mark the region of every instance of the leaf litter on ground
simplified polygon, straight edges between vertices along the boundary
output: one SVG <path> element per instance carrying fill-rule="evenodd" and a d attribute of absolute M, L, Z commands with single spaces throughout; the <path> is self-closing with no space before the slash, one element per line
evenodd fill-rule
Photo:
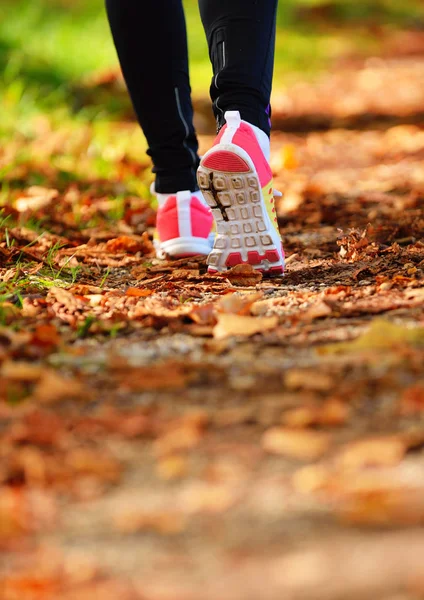
<path fill-rule="evenodd" d="M 314 570 L 316 556 L 331 566 L 343 548 L 342 594 L 365 597 L 358 585 L 363 566 L 354 548 L 372 547 L 379 572 L 367 586 L 372 598 L 393 596 L 402 589 L 409 600 L 412 583 L 422 591 L 422 568 L 414 558 L 424 543 L 423 436 L 424 219 L 422 160 L 424 141 L 420 123 L 410 121 L 420 103 L 422 57 L 386 59 L 333 74 L 324 81 L 291 89 L 276 104 L 276 119 L 291 124 L 294 133 L 274 133 L 271 162 L 283 197 L 275 202 L 288 257 L 286 277 L 267 280 L 248 266 L 234 268 L 221 275 L 208 275 L 205 259 L 158 260 L 151 242 L 155 216 L 148 193 L 147 163 L 130 153 L 114 153 L 107 178 L 99 177 L 93 161 L 95 130 L 86 124 L 74 133 L 44 127 L 44 138 L 20 138 L 0 149 L 0 167 L 7 163 L 5 196 L 0 222 L 0 547 L 8 562 L 0 567 L 0 584 L 8 600 L 93 597 L 156 600 L 166 598 L 237 600 L 253 593 L 262 598 L 264 572 L 270 572 L 265 598 L 296 597 L 335 600 L 339 590 L 334 568 Z M 404 122 L 347 130 L 365 114 Z M 316 123 L 316 110 L 329 131 L 294 132 L 299 119 Z M 110 135 L 133 137 L 135 125 L 115 124 Z M 76 169 L 73 178 L 63 178 L 64 162 Z M 374 534 L 380 528 L 391 531 L 390 543 Z M 388 547 L 397 570 L 389 568 L 383 558 Z M 376 92 L 387 84 L 394 94 Z M 211 143 L 201 137 L 201 151 Z"/>

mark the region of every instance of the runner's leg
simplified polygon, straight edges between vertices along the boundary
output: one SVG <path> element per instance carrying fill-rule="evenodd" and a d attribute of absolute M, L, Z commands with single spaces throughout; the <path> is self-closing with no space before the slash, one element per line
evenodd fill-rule
<path fill-rule="evenodd" d="M 139 121 L 149 146 L 148 154 L 152 159 L 156 176 L 156 193 L 174 193 L 180 190 L 197 190 L 196 171 L 199 162 L 197 140 L 193 125 L 193 112 L 191 103 L 185 18 L 181 0 L 106 0 L 107 11 L 112 32 L 126 83 Z"/>
<path fill-rule="evenodd" d="M 270 135 L 270 100 L 274 61 L 276 18 L 278 0 L 199 0 L 200 11 L 208 43 L 214 74 L 210 90 L 214 111 L 217 121 L 218 130 L 225 124 L 224 115 L 226 111 L 239 110 L 242 119 L 258 127 Z"/>

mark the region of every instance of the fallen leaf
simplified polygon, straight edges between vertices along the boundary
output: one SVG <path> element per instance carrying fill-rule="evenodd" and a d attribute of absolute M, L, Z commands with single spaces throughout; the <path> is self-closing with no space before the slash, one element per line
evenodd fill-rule
<path fill-rule="evenodd" d="M 85 309 L 85 302 L 82 298 L 84 297 L 78 297 L 73 294 L 67 290 L 54 286 L 49 291 L 47 296 L 47 300 L 56 301 L 63 305 L 70 313 L 74 313 L 76 311 Z"/>
<path fill-rule="evenodd" d="M 66 466 L 70 468 L 74 475 L 91 475 L 96 476 L 102 481 L 106 481 L 110 483 L 115 483 L 120 480 L 122 470 L 121 465 L 113 456 L 106 455 L 104 451 L 96 451 L 86 448 L 75 448 L 66 455 L 65 462 Z"/>
<path fill-rule="evenodd" d="M 312 321 L 316 319 L 329 316 L 332 312 L 331 308 L 326 302 L 321 300 L 322 301 L 317 302 L 313 304 L 306 310 L 300 313 L 300 318 L 303 320 L 308 320 Z"/>
<path fill-rule="evenodd" d="M 352 470 L 370 467 L 386 467 L 395 465 L 400 463 L 407 451 L 407 444 L 404 438 L 393 436 L 380 437 L 365 439 L 352 442 L 342 448 L 336 460 L 342 468 Z"/>
<path fill-rule="evenodd" d="M 149 253 L 152 251 L 152 245 L 147 235 L 141 236 L 130 236 L 124 235 L 108 241 L 106 244 L 106 248 L 107 252 L 115 253 L 126 252 L 134 254 L 138 252 Z"/>
<path fill-rule="evenodd" d="M 145 297 L 149 296 L 153 294 L 153 291 L 149 289 L 144 289 L 131 287 L 126 290 L 125 295 L 131 297 Z"/>
<path fill-rule="evenodd" d="M 228 314 L 249 315 L 252 305 L 263 297 L 263 292 L 255 292 L 246 294 L 238 293 L 230 293 L 221 297 L 217 303 L 217 308 L 220 312 Z"/>
<path fill-rule="evenodd" d="M 179 512 L 172 510 L 143 511 L 142 509 L 130 509 L 125 511 L 121 509 L 114 518 L 115 527 L 121 532 L 126 533 L 134 533 L 140 531 L 151 531 L 158 534 L 167 536 L 180 534 L 187 528 L 187 520 L 185 516 Z"/>
<path fill-rule="evenodd" d="M 2 364 L 0 372 L 3 377 L 9 380 L 31 382 L 38 381 L 45 371 L 45 367 L 25 362 L 14 361 L 7 360 Z"/>
<path fill-rule="evenodd" d="M 289 369 L 284 376 L 284 383 L 287 389 L 291 390 L 302 389 L 317 391 L 326 391 L 330 389 L 334 386 L 334 377 L 329 374 L 315 370 L 307 369 Z"/>
<path fill-rule="evenodd" d="M 223 274 L 233 285 L 242 287 L 245 286 L 254 286 L 262 280 L 262 273 L 254 269 L 251 265 L 247 264 L 240 264 L 228 270 Z"/>
<path fill-rule="evenodd" d="M 230 336 L 239 336 L 248 337 L 255 334 L 271 330 L 277 327 L 278 323 L 278 316 L 264 317 L 255 317 L 221 313 L 218 317 L 217 325 L 214 327 L 213 334 L 214 338 L 220 340 Z"/>
<path fill-rule="evenodd" d="M 399 402 L 399 410 L 400 414 L 405 415 L 410 415 L 422 413 L 424 410 L 424 383 L 416 383 L 418 384 L 409 387 L 403 392 Z"/>
<path fill-rule="evenodd" d="M 159 461 L 156 468 L 156 472 L 159 478 L 167 481 L 180 479 L 187 474 L 187 460 L 185 457 L 178 455 L 173 455 L 171 456 L 167 456 L 160 460 Z"/>
<path fill-rule="evenodd" d="M 348 494 L 337 511 L 340 521 L 353 525 L 384 526 L 411 526 L 424 524 L 424 490 L 411 488 L 389 488 L 370 490 L 358 490 L 354 493 Z"/>
<path fill-rule="evenodd" d="M 199 426 L 187 424 L 170 431 L 156 440 L 154 444 L 154 453 L 159 456 L 175 452 L 186 450 L 190 450 L 199 445 L 200 442 L 203 436 L 203 432 Z"/>
<path fill-rule="evenodd" d="M 317 423 L 317 418 L 318 410 L 316 406 L 304 406 L 295 408 L 285 411 L 282 417 L 282 423 L 286 426 L 290 428 L 303 428 L 308 427 Z"/>
<path fill-rule="evenodd" d="M 47 347 L 52 346 L 54 347 L 59 345 L 60 337 L 58 332 L 55 326 L 50 324 L 37 326 L 32 336 L 31 343 L 39 346 L 43 346 Z"/>
<path fill-rule="evenodd" d="M 32 186 L 25 191 L 25 194 L 21 196 L 16 200 L 15 205 L 16 209 L 20 212 L 29 211 L 37 211 L 50 205 L 54 199 L 56 199 L 59 195 L 58 190 L 46 188 L 39 186 Z"/>
<path fill-rule="evenodd" d="M 293 487 L 299 492 L 303 494 L 311 494 L 319 492 L 325 489 L 328 485 L 331 475 L 328 467 L 322 464 L 314 464 L 302 467 L 295 472 L 292 478 Z"/>
<path fill-rule="evenodd" d="M 326 401 L 320 405 L 304 406 L 291 409 L 284 412 L 282 419 L 283 424 L 289 427 L 302 428 L 312 426 L 327 426 L 334 427 L 341 426 L 345 424 L 350 413 L 350 407 L 337 398 L 333 398 Z"/>
<path fill-rule="evenodd" d="M 53 446 L 57 444 L 63 436 L 65 429 L 64 420 L 57 415 L 45 410 L 34 409 L 23 417 L 22 426 L 13 433 L 13 440 L 16 442 L 40 446 Z"/>
<path fill-rule="evenodd" d="M 279 427 L 275 427 L 266 431 L 262 439 L 262 446 L 267 452 L 305 461 L 313 461 L 323 456 L 329 449 L 331 441 L 331 437 L 327 433 L 307 430 L 298 430 Z"/>
<path fill-rule="evenodd" d="M 63 377 L 54 371 L 46 369 L 43 372 L 33 392 L 32 398 L 43 403 L 51 403 L 63 400 L 69 398 L 75 398 L 79 399 L 87 397 L 87 393 L 82 383 L 77 380 Z"/>
<path fill-rule="evenodd" d="M 135 391 L 140 390 L 160 390 L 184 388 L 189 382 L 192 376 L 187 370 L 183 364 L 173 361 L 169 361 L 148 366 L 133 367 L 123 364 L 121 360 L 112 357 L 109 362 L 109 366 L 113 371 L 117 380 L 119 381 L 122 389 Z"/>
<path fill-rule="evenodd" d="M 424 327 L 408 327 L 392 323 L 384 319 L 374 319 L 369 327 L 367 331 L 351 342 L 345 342 L 318 347 L 319 354 L 358 352 L 365 350 L 392 349 L 400 345 L 409 344 L 424 344 Z"/>
<path fill-rule="evenodd" d="M 216 308 L 214 303 L 210 303 L 199 305 L 194 307 L 188 315 L 194 322 L 200 325 L 214 325 L 216 322 L 216 318 L 215 314 L 216 312 Z"/>
<path fill-rule="evenodd" d="M 206 483 L 198 481 L 188 484 L 182 491 L 180 501 L 185 510 L 190 514 L 206 513 L 217 514 L 224 512 L 231 508 L 237 500 L 239 493 L 236 487 L 232 485 L 217 483 Z"/>
<path fill-rule="evenodd" d="M 323 403 L 320 407 L 319 413 L 317 416 L 317 424 L 323 426 L 337 427 L 345 424 L 351 414 L 351 407 L 345 402 L 337 398 L 330 398 Z"/>

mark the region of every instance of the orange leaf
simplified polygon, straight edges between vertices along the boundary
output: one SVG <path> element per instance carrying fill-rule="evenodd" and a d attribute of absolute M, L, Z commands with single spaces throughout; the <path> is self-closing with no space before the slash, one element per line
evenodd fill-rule
<path fill-rule="evenodd" d="M 59 335 L 55 326 L 50 324 L 45 325 L 40 325 L 35 329 L 31 343 L 35 345 L 44 346 L 58 346 L 60 339 Z"/>
<path fill-rule="evenodd" d="M 135 236 L 132 237 L 124 235 L 108 241 L 106 244 L 106 250 L 113 253 L 118 252 L 125 252 L 134 253 L 146 250 L 146 241 L 144 238 Z"/>
<path fill-rule="evenodd" d="M 347 444 L 341 452 L 338 459 L 342 467 L 349 469 L 358 469 L 373 466 L 390 466 L 397 465 L 405 455 L 408 445 L 406 441 L 400 437 L 390 436 L 385 437 L 364 439 Z"/>
<path fill-rule="evenodd" d="M 153 294 L 153 291 L 148 289 L 144 289 L 132 287 L 131 287 L 126 290 L 125 295 L 131 297 L 147 297 Z"/>
<path fill-rule="evenodd" d="M 299 162 L 296 156 L 296 149 L 294 145 L 290 144 L 283 145 L 281 152 L 281 157 L 282 167 L 288 170 L 293 170 L 299 168 Z"/>
<path fill-rule="evenodd" d="M 274 427 L 265 432 L 262 441 L 263 448 L 269 453 L 281 455 L 291 458 L 308 461 L 316 460 L 325 454 L 329 448 L 331 439 L 329 435 L 323 432 L 299 430 L 293 430 L 281 427 Z"/>
<path fill-rule="evenodd" d="M 424 383 L 419 383 L 408 388 L 404 391 L 402 396 L 400 400 L 400 412 L 404 415 L 421 413 L 424 412 Z"/>

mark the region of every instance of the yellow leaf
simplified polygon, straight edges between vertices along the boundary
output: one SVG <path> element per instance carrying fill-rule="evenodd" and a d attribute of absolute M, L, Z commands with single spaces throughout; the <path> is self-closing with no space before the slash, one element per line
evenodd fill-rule
<path fill-rule="evenodd" d="M 381 318 L 374 319 L 368 328 L 369 329 L 353 341 L 339 343 L 321 347 L 317 350 L 321 354 L 345 353 L 379 349 L 392 349 L 400 345 L 409 344 L 424 344 L 424 327 L 416 327 L 410 328 L 402 325 L 398 325 Z"/>
<path fill-rule="evenodd" d="M 291 170 L 297 169 L 299 166 L 299 162 L 296 156 L 296 150 L 294 145 L 290 144 L 283 145 L 281 152 L 281 156 L 282 166 L 284 169 Z"/>

